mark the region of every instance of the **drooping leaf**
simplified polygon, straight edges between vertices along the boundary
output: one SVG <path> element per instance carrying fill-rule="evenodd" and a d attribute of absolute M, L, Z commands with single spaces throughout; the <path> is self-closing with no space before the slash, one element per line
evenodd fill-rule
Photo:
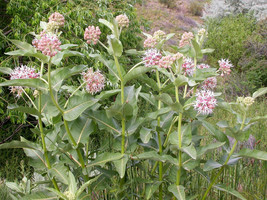
<path fill-rule="evenodd" d="M 255 159 L 267 161 L 267 152 L 254 149 L 255 150 L 247 149 L 241 149 L 238 153 L 233 156 L 238 156 L 251 158 L 255 158 Z"/>
<path fill-rule="evenodd" d="M 171 184 L 168 188 L 168 192 L 169 191 L 179 200 L 186 200 L 184 189 L 184 187 L 180 185 L 178 186 L 174 184 L 172 186 Z"/>
<path fill-rule="evenodd" d="M 65 183 L 63 184 L 68 185 L 68 171 L 69 171 L 67 167 L 62 163 L 59 163 L 55 165 L 50 169 L 49 168 L 49 173 L 62 183 Z"/>
<path fill-rule="evenodd" d="M 9 40 L 20 49 L 25 50 L 29 52 L 33 52 L 32 53 L 36 52 L 36 49 L 30 44 L 29 43 L 17 40 Z"/>
<path fill-rule="evenodd" d="M 104 19 L 99 19 L 99 22 L 103 24 L 109 28 L 112 32 L 114 32 L 114 28 L 113 24 Z"/>
<path fill-rule="evenodd" d="M 25 142 L 13 140 L 14 141 L 12 141 L 8 143 L 6 143 L 0 144 L 0 149 L 6 149 L 21 148 L 26 148 L 33 149 L 37 149 L 36 147 L 25 141 Z"/>
<path fill-rule="evenodd" d="M 108 37 L 107 35 L 109 47 L 110 48 L 112 52 L 108 52 L 117 57 L 120 57 L 121 56 L 123 51 L 123 47 L 119 39 L 118 39 L 113 35 L 109 35 Z"/>
<path fill-rule="evenodd" d="M 149 200 L 159 187 L 161 183 L 162 182 L 157 181 L 149 184 L 148 183 L 146 187 L 145 196 L 146 200 Z"/>
<path fill-rule="evenodd" d="M 203 56 L 203 54 L 199 45 L 194 38 L 193 40 L 191 40 L 194 50 L 194 51 L 196 55 L 194 55 L 198 58 L 202 58 Z"/>
<path fill-rule="evenodd" d="M 126 168 L 127 163 L 129 158 L 128 155 L 124 155 L 123 158 L 122 158 L 118 160 L 113 161 L 115 167 L 117 172 L 119 173 L 120 178 L 123 178 L 125 174 Z"/>
<path fill-rule="evenodd" d="M 108 162 L 113 161 L 119 160 L 120 159 L 124 157 L 124 155 L 120 153 L 113 153 L 105 152 L 105 153 L 98 155 L 96 159 L 88 164 L 87 165 L 86 167 L 92 167 L 98 165 L 102 167 Z"/>
<path fill-rule="evenodd" d="M 140 131 L 140 139 L 141 139 L 143 143 L 148 143 L 151 137 L 152 137 L 152 132 L 151 134 L 152 129 L 147 129 L 149 128 L 142 127 Z"/>
<path fill-rule="evenodd" d="M 205 154 L 207 151 L 218 148 L 224 145 L 226 143 L 224 142 L 216 142 L 214 143 L 213 143 L 203 146 L 198 147 L 197 149 L 198 157 L 199 157 Z"/>
<path fill-rule="evenodd" d="M 217 162 L 212 160 L 208 160 L 205 164 L 203 169 L 204 171 L 208 171 L 218 168 L 222 167 L 223 165 Z"/>
<path fill-rule="evenodd" d="M 0 83 L 0 86 L 23 86 L 30 87 L 42 90 L 47 90 L 48 86 L 44 81 L 38 78 L 34 78 L 36 79 L 18 79 L 8 80 L 4 82 Z"/>
<path fill-rule="evenodd" d="M 17 110 L 21 112 L 30 114 L 36 116 L 41 117 L 41 113 L 40 115 L 39 111 L 32 107 L 26 107 L 14 105 L 9 105 L 7 108 L 11 110 Z"/>
<path fill-rule="evenodd" d="M 256 98 L 267 93 L 267 87 L 263 87 L 265 88 L 261 88 L 257 90 L 257 91 L 253 93 L 252 97 L 255 98 Z"/>
<path fill-rule="evenodd" d="M 197 155 L 196 150 L 193 144 L 191 143 L 190 145 L 186 147 L 182 147 L 182 151 L 189 155 L 191 158 L 196 159 Z"/>

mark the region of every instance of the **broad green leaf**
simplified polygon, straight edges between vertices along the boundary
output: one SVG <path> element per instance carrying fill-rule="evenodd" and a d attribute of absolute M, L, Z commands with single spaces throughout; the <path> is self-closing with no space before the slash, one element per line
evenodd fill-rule
<path fill-rule="evenodd" d="M 65 45 L 61 45 L 60 47 L 62 50 L 66 50 L 66 49 L 74 47 L 78 47 L 78 45 L 76 44 L 63 44 Z"/>
<path fill-rule="evenodd" d="M 251 123 L 263 120 L 267 120 L 267 115 L 263 116 L 258 116 L 251 119 L 250 119 L 249 123 Z"/>
<path fill-rule="evenodd" d="M 143 143 L 148 143 L 151 137 L 152 137 L 152 132 L 151 134 L 152 129 L 147 129 L 149 128 L 142 127 L 140 131 L 140 137 Z"/>
<path fill-rule="evenodd" d="M 203 146 L 198 147 L 197 150 L 197 154 L 198 154 L 197 156 L 199 157 L 205 154 L 207 151 L 218 148 L 224 145 L 226 143 L 224 142 L 216 142 L 214 143 L 213 143 Z"/>
<path fill-rule="evenodd" d="M 51 193 L 46 191 L 38 191 L 31 194 L 28 194 L 20 198 L 20 200 L 56 200 L 58 199 L 57 195 Z"/>
<path fill-rule="evenodd" d="M 27 53 L 29 53 L 25 50 L 21 49 L 17 50 L 4 53 L 7 55 L 14 56 L 23 56 Z"/>
<path fill-rule="evenodd" d="M 125 84 L 129 81 L 140 76 L 140 75 L 152 70 L 152 68 L 143 66 L 139 66 L 141 67 L 138 67 L 132 70 L 125 75 L 123 81 L 124 81 L 124 85 Z"/>
<path fill-rule="evenodd" d="M 75 56 L 79 56 L 82 57 L 85 55 L 77 51 L 63 50 L 65 51 L 61 51 L 56 54 L 52 59 L 52 62 L 53 64 L 58 66 L 61 62 L 63 58 Z"/>
<path fill-rule="evenodd" d="M 0 149 L 6 149 L 21 148 L 25 148 L 34 149 L 38 149 L 34 146 L 33 146 L 29 143 L 25 141 L 25 142 L 13 140 L 14 141 L 12 141 L 8 143 L 6 143 L 0 144 Z"/>
<path fill-rule="evenodd" d="M 45 170 L 43 169 L 47 168 L 46 162 L 44 156 L 42 152 L 38 150 L 26 148 L 23 149 L 28 158 L 29 158 L 29 162 L 32 167 L 36 170 Z"/>
<path fill-rule="evenodd" d="M 186 147 L 182 147 L 182 151 L 189 155 L 191 158 L 196 159 L 197 155 L 196 150 L 193 144 L 191 143 L 192 144 Z"/>
<path fill-rule="evenodd" d="M 113 24 L 104 19 L 99 19 L 99 22 L 103 24 L 109 28 L 112 32 L 114 32 L 114 28 Z"/>
<path fill-rule="evenodd" d="M 257 91 L 253 93 L 252 97 L 255 98 L 256 98 L 267 93 L 267 87 L 263 88 L 261 88 L 257 90 Z"/>
<path fill-rule="evenodd" d="M 163 108 L 154 112 L 148 113 L 148 115 L 147 113 L 145 117 L 146 121 L 150 121 L 152 118 L 152 120 L 157 119 L 158 116 L 168 113 L 172 110 L 170 109 L 172 108 L 166 107 L 164 108 Z"/>
<path fill-rule="evenodd" d="M 198 58 L 202 58 L 203 56 L 203 54 L 199 45 L 194 38 L 193 40 L 191 40 L 195 53 Z"/>
<path fill-rule="evenodd" d="M 14 71 L 10 68 L 4 67 L 0 67 L 0 72 L 4 74 L 10 74 Z"/>
<path fill-rule="evenodd" d="M 140 92 L 139 96 L 140 94 L 140 98 L 141 97 L 151 104 L 151 105 L 156 106 L 157 106 L 157 102 L 155 98 L 152 94 L 144 93 Z"/>
<path fill-rule="evenodd" d="M 24 193 L 23 189 L 22 189 L 18 183 L 14 182 L 5 182 L 5 185 L 10 189 L 13 191 L 15 191 L 19 193 Z"/>
<path fill-rule="evenodd" d="M 86 95 L 80 96 L 74 96 L 71 98 L 70 99 L 68 106 L 68 108 L 64 111 L 63 115 L 66 121 L 72 121 L 79 117 L 86 109 L 92 106 L 98 102 L 98 100 L 93 98 L 91 95 L 87 94 Z"/>
<path fill-rule="evenodd" d="M 189 125 L 183 126 L 181 127 L 182 143 L 182 147 L 187 146 L 191 143 L 192 139 L 192 135 L 191 124 L 187 124 Z M 169 140 L 170 144 L 177 145 L 178 147 L 179 141 L 178 137 L 177 132 L 172 132 L 174 133 L 171 133 Z"/>
<path fill-rule="evenodd" d="M 141 33 L 143 34 L 148 38 L 149 38 L 153 36 L 147 33 L 143 32 Z"/>
<path fill-rule="evenodd" d="M 171 105 L 173 104 L 173 101 L 170 95 L 166 93 L 163 93 L 158 97 L 155 99 L 159 100 L 164 103 L 170 106 Z"/>
<path fill-rule="evenodd" d="M 224 128 L 229 127 L 229 125 L 227 121 L 225 120 L 221 120 L 223 121 L 219 121 L 216 125 L 220 127 L 220 128 Z"/>
<path fill-rule="evenodd" d="M 140 160 L 147 159 L 158 161 L 165 162 L 165 159 L 157 153 L 154 151 L 148 151 L 150 152 L 146 152 L 136 155 L 137 156 L 133 156 L 133 160 L 134 159 Z"/>
<path fill-rule="evenodd" d="M 103 100 L 115 95 L 119 93 L 120 93 L 121 90 L 119 89 L 113 89 L 115 90 L 110 90 L 101 92 L 99 95 L 95 96 L 96 99 Z"/>
<path fill-rule="evenodd" d="M 159 91 L 159 89 L 158 85 L 155 81 L 154 79 L 150 78 L 145 74 L 141 74 L 143 75 L 138 76 L 138 79 L 145 83 L 146 85 L 150 87 L 155 91 Z"/>
<path fill-rule="evenodd" d="M 69 177 L 68 182 L 69 190 L 72 194 L 76 194 L 77 190 L 77 184 L 74 176 L 72 172 L 70 170 L 68 173 L 68 179 Z"/>
<path fill-rule="evenodd" d="M 210 48 L 206 49 L 202 49 L 201 52 L 204 54 L 210 53 L 214 52 L 215 49 L 211 49 Z"/>
<path fill-rule="evenodd" d="M 126 54 L 135 55 L 143 55 L 145 51 L 138 51 L 135 49 L 130 49 L 125 51 Z"/>
<path fill-rule="evenodd" d="M 120 40 L 118 39 L 113 35 L 109 35 L 108 37 L 107 35 L 109 47 L 112 49 L 112 52 L 109 52 L 113 55 L 117 57 L 120 57 L 121 56 L 123 51 L 123 47 Z"/>
<path fill-rule="evenodd" d="M 96 159 L 88 164 L 87 165 L 86 167 L 92 167 L 98 165 L 102 167 L 108 162 L 118 160 L 124 157 L 124 155 L 120 153 L 113 153 L 105 152 L 105 153 L 98 155 Z"/>
<path fill-rule="evenodd" d="M 86 188 L 90 186 L 89 185 L 97 180 L 98 180 L 99 176 L 96 177 L 90 180 L 85 183 L 78 189 L 76 195 L 77 193 L 77 197 L 79 197 Z"/>
<path fill-rule="evenodd" d="M 29 52 L 35 53 L 36 51 L 36 49 L 30 44 L 26 42 L 24 42 L 17 40 L 9 40 L 19 48 L 25 50 Z"/>
<path fill-rule="evenodd" d="M 43 80 L 36 78 L 34 79 L 20 79 L 8 80 L 4 82 L 0 83 L 0 86 L 23 86 L 30 87 L 42 90 L 47 90 L 48 86 Z"/>
<path fill-rule="evenodd" d="M 203 169 L 204 171 L 208 171 L 218 168 L 222 167 L 223 165 L 219 163 L 212 160 L 208 160 L 205 164 Z"/>
<path fill-rule="evenodd" d="M 59 163 L 55 165 L 50 169 L 49 168 L 49 173 L 55 177 L 62 183 L 65 183 L 63 184 L 68 185 L 69 182 L 68 177 L 68 171 L 69 171 L 67 167 L 62 163 Z"/>
<path fill-rule="evenodd" d="M 265 151 L 256 150 L 255 148 L 255 150 L 247 149 L 241 149 L 238 153 L 234 155 L 235 157 L 238 156 L 251 158 L 255 158 L 255 159 L 267 161 L 267 152 Z"/>
<path fill-rule="evenodd" d="M 8 106 L 7 108 L 11 110 L 17 110 L 21 112 L 30 114 L 36 116 L 41 117 L 41 113 L 39 113 L 39 111 L 32 107 L 26 107 L 14 105 L 8 105 Z"/>
<path fill-rule="evenodd" d="M 159 187 L 161 183 L 162 182 L 156 181 L 158 182 L 154 182 L 146 185 L 145 198 L 147 200 L 151 198 L 152 196 L 156 191 Z"/>
<path fill-rule="evenodd" d="M 218 129 L 213 125 L 205 121 L 202 121 L 203 126 L 210 132 L 208 133 L 211 133 L 218 141 L 223 142 L 228 141 L 228 139 L 226 135 L 221 131 Z"/>
<path fill-rule="evenodd" d="M 179 76 L 175 79 L 174 84 L 175 86 L 179 87 L 187 84 L 188 80 L 188 78 L 183 75 L 177 75 Z"/>
<path fill-rule="evenodd" d="M 240 193 L 233 189 L 226 186 L 227 185 L 220 184 L 216 184 L 218 185 L 214 185 L 213 187 L 221 191 L 227 192 L 228 193 L 242 200 L 246 200 L 246 198 L 240 194 Z"/>
<path fill-rule="evenodd" d="M 172 186 L 171 184 L 168 188 L 168 192 L 169 191 L 179 200 L 186 200 L 185 195 L 184 189 L 185 189 L 184 187 L 180 185 L 178 186 L 174 184 Z"/>
<path fill-rule="evenodd" d="M 120 178 L 123 178 L 125 174 L 126 168 L 127 163 L 129 158 L 128 155 L 124 155 L 123 158 L 122 158 L 119 160 L 117 160 L 113 161 L 115 167 L 117 172 L 119 173 Z"/>

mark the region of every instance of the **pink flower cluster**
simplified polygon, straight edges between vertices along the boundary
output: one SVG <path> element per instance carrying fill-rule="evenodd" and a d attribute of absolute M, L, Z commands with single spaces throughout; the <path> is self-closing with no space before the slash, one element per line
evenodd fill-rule
<path fill-rule="evenodd" d="M 198 70 L 199 69 L 204 69 L 209 68 L 211 67 L 207 64 L 202 64 L 204 63 L 197 65 Z"/>
<path fill-rule="evenodd" d="M 231 69 L 229 69 L 233 67 L 233 66 L 229 60 L 227 59 L 222 59 L 218 61 L 220 67 L 219 70 L 221 72 L 221 76 L 224 76 L 225 74 L 228 75 L 231 73 Z"/>
<path fill-rule="evenodd" d="M 84 37 L 85 41 L 86 39 L 88 44 L 89 44 L 93 43 L 94 45 L 97 44 L 98 41 L 100 37 L 101 33 L 101 32 L 98 26 L 97 27 L 93 26 L 87 26 L 89 27 L 85 29 Z"/>
<path fill-rule="evenodd" d="M 129 21 L 128 17 L 124 14 L 125 15 L 119 15 L 115 17 L 117 18 L 115 18 L 118 24 L 118 26 L 123 28 L 124 27 L 128 27 L 129 25 Z"/>
<path fill-rule="evenodd" d="M 64 26 L 64 21 L 65 23 L 64 16 L 57 12 L 56 12 L 52 14 L 51 15 L 49 18 L 49 23 L 52 22 L 56 22 L 59 27 Z"/>
<path fill-rule="evenodd" d="M 185 71 L 184 74 L 189 76 L 193 76 L 195 68 L 194 69 L 194 64 L 192 60 L 193 59 L 187 58 L 182 65 L 183 70 Z"/>
<path fill-rule="evenodd" d="M 61 51 L 60 44 L 61 46 L 61 43 L 57 37 L 57 36 L 53 35 L 49 35 L 44 32 L 44 31 L 40 34 L 41 38 L 39 40 L 35 38 L 32 42 L 33 46 L 37 48 L 38 50 L 42 51 L 43 54 L 51 57 L 55 56 L 57 53 L 57 51 Z"/>
<path fill-rule="evenodd" d="M 198 113 L 205 115 L 210 114 L 212 113 L 214 109 L 217 104 L 217 100 L 215 99 L 214 94 L 212 91 L 206 90 L 201 90 L 203 91 L 199 91 L 196 95 L 196 101 L 194 105 L 194 109 L 198 111 Z"/>
<path fill-rule="evenodd" d="M 86 89 L 89 93 L 94 94 L 101 91 L 104 88 L 105 84 L 105 77 L 101 74 L 99 70 L 98 70 L 94 72 L 93 68 L 89 68 L 87 71 L 82 73 L 84 81 L 86 82 Z"/>
<path fill-rule="evenodd" d="M 216 77 L 210 77 L 206 79 L 202 84 L 202 88 L 205 90 L 211 90 L 215 89 L 217 85 L 217 81 Z"/>
<path fill-rule="evenodd" d="M 20 66 L 22 67 L 16 67 L 12 72 L 10 75 L 10 80 L 21 79 L 30 79 L 37 78 L 41 75 L 38 73 L 37 74 L 34 68 L 32 68 L 22 65 Z M 21 96 L 23 91 L 23 87 L 21 86 L 10 86 L 11 92 L 13 93 L 17 93 L 17 97 L 19 97 Z"/>
<path fill-rule="evenodd" d="M 168 55 L 163 57 L 159 60 L 159 67 L 164 68 L 171 68 L 171 66 L 174 62 L 175 61 L 175 57 L 171 56 L 172 55 Z"/>
<path fill-rule="evenodd" d="M 155 32 L 154 31 L 153 38 L 154 38 L 158 41 L 156 42 L 159 42 L 163 39 L 165 38 L 166 34 L 164 31 L 160 30 L 159 30 Z"/>
<path fill-rule="evenodd" d="M 186 32 L 184 33 L 183 33 L 182 37 L 179 43 L 179 47 L 183 47 L 190 44 L 190 42 L 194 37 L 193 33 L 191 32 Z"/>
<path fill-rule="evenodd" d="M 155 47 L 157 43 L 157 39 L 153 37 L 148 37 L 144 42 L 144 47 L 147 48 L 154 48 Z"/>
<path fill-rule="evenodd" d="M 143 59 L 145 62 L 145 66 L 148 67 L 154 66 L 159 64 L 159 61 L 162 57 L 161 53 L 156 49 L 150 49 L 146 51 L 144 55 L 146 55 L 143 58 Z"/>

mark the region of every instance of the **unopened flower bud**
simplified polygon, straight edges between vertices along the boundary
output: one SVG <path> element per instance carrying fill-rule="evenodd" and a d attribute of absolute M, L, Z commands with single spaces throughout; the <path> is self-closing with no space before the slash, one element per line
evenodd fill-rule
<path fill-rule="evenodd" d="M 57 12 L 53 13 L 49 18 L 49 23 L 54 22 L 57 24 L 58 28 L 64 26 L 64 21 L 65 23 L 64 16 Z"/>
<path fill-rule="evenodd" d="M 183 47 L 187 45 L 190 45 L 190 41 L 194 38 L 194 36 L 192 32 L 187 32 L 183 33 L 182 37 L 179 43 L 179 47 Z"/>
<path fill-rule="evenodd" d="M 89 44 L 93 43 L 94 45 L 97 44 L 98 41 L 100 37 L 101 33 L 101 32 L 98 26 L 97 27 L 93 26 L 88 26 L 85 30 L 84 37 L 85 41 L 86 39 L 88 44 Z"/>
<path fill-rule="evenodd" d="M 125 15 L 119 15 L 115 17 L 117 18 L 115 18 L 118 24 L 118 26 L 123 28 L 124 27 L 128 27 L 129 25 L 129 21 L 128 17 L 124 14 Z"/>
<path fill-rule="evenodd" d="M 68 199 L 69 200 L 76 200 L 75 194 L 73 194 L 73 193 L 69 191 L 65 191 L 64 194 Z"/>
<path fill-rule="evenodd" d="M 155 48 L 156 44 L 157 44 L 157 40 L 156 39 L 152 37 L 148 37 L 144 42 L 144 47 L 147 48 Z"/>
<path fill-rule="evenodd" d="M 254 102 L 254 98 L 250 97 L 246 97 L 243 99 L 243 103 L 247 106 L 251 106 Z"/>
<path fill-rule="evenodd" d="M 167 35 L 166 34 L 164 31 L 160 30 L 159 30 L 155 32 L 154 31 L 153 38 L 155 38 L 157 42 L 159 42 L 163 39 L 165 39 L 163 38 Z"/>
<path fill-rule="evenodd" d="M 206 34 L 206 30 L 203 28 L 199 30 L 198 33 L 199 36 L 204 36 L 202 35 Z"/>

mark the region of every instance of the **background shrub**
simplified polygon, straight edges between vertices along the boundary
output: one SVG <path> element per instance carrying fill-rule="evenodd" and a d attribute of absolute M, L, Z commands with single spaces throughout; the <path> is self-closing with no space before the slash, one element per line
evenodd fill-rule
<path fill-rule="evenodd" d="M 196 16 L 200 16 L 202 15 L 203 5 L 204 7 L 203 3 L 197 0 L 191 0 L 189 4 L 189 12 L 194 15 Z"/>
<path fill-rule="evenodd" d="M 175 1 L 171 0 L 159 0 L 160 3 L 167 5 L 168 8 L 173 8 L 177 5 L 175 5 Z"/>

